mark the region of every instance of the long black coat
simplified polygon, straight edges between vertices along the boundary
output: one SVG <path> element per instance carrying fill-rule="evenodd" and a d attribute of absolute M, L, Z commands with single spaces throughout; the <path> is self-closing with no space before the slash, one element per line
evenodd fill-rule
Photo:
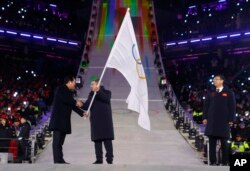
<path fill-rule="evenodd" d="M 111 96 L 111 91 L 103 89 L 105 87 L 101 87 L 99 91 L 97 93 L 93 102 L 92 106 L 90 110 L 90 114 L 91 134 L 91 139 L 92 141 L 101 140 L 108 140 L 106 139 L 113 140 L 114 138 L 114 133 L 112 116 L 111 103 L 110 104 Z M 84 109 L 88 110 L 87 109 L 93 96 L 94 92 L 90 92 L 88 98 L 84 104 Z"/>
<path fill-rule="evenodd" d="M 0 122 L 0 152 L 6 152 L 8 151 L 9 143 L 9 139 L 12 138 L 12 133 L 10 128 L 6 126 L 3 126 Z"/>
<path fill-rule="evenodd" d="M 205 131 L 205 135 L 210 136 L 214 136 L 228 138 L 230 137 L 230 131 L 229 122 L 233 122 L 235 119 L 236 109 L 234 93 L 227 87 L 224 86 L 223 90 L 219 93 L 214 90 L 213 90 L 208 93 L 204 103 L 203 110 L 203 119 L 207 119 L 207 123 Z"/>
<path fill-rule="evenodd" d="M 66 85 L 64 85 L 58 87 L 55 92 L 53 104 L 53 108 L 50 122 L 49 127 L 50 130 L 53 131 L 59 131 L 67 134 L 71 134 L 71 115 L 73 109 L 76 113 L 77 113 L 82 117 L 83 117 L 83 113 L 80 109 L 76 107 L 76 100 L 74 100 L 72 91 L 68 89 Z"/>

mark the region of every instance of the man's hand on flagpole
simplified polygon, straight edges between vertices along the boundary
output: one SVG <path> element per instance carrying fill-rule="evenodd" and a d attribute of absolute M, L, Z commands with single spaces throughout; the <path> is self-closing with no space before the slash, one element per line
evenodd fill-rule
<path fill-rule="evenodd" d="M 89 114 L 87 111 L 84 111 L 83 116 L 84 120 L 88 118 Z"/>

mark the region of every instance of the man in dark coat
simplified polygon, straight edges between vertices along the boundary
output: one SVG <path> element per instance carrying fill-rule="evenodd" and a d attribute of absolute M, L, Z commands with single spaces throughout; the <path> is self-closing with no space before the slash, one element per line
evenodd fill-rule
<path fill-rule="evenodd" d="M 92 105 L 90 109 L 90 113 L 91 135 L 91 140 L 94 141 L 95 145 L 96 161 L 92 164 L 102 164 L 103 162 L 103 157 L 102 144 L 104 144 L 106 151 L 106 160 L 108 164 L 112 164 L 113 160 L 113 151 L 112 140 L 114 140 L 114 133 L 112 116 L 111 103 L 110 104 L 111 96 L 111 91 L 107 90 L 102 86 L 98 86 L 98 84 L 99 80 L 97 79 L 91 82 L 91 90 L 92 90 L 89 95 L 88 98 L 84 104 L 84 109 L 88 110 L 87 109 L 89 106 L 92 98 L 94 94 L 96 91 L 96 95 Z M 84 115 L 88 117 L 88 113 L 85 112 Z"/>
<path fill-rule="evenodd" d="M 30 133 L 31 127 L 27 120 L 27 115 L 23 115 L 21 118 L 20 132 L 18 136 L 19 148 L 20 146 L 19 155 L 19 162 L 22 162 L 22 160 L 27 160 L 28 154 L 27 155 L 28 144 L 28 140 L 30 136 Z"/>
<path fill-rule="evenodd" d="M 12 133 L 10 127 L 8 126 L 8 122 L 6 118 L 0 118 L 0 152 L 8 152 L 9 148 L 8 150 L 9 144 L 9 139 L 12 138 Z"/>
<path fill-rule="evenodd" d="M 229 150 L 227 141 L 230 137 L 230 126 L 232 126 L 235 119 L 236 108 L 234 94 L 228 87 L 224 86 L 224 82 L 225 78 L 221 75 L 214 76 L 214 85 L 216 89 L 209 92 L 208 93 L 204 103 L 203 112 L 203 124 L 206 125 L 205 133 L 209 138 L 209 153 L 210 161 L 211 165 L 216 165 L 216 146 L 217 140 L 220 140 L 221 144 L 222 155 L 222 159 L 221 164 L 224 165 L 228 165 L 229 155 Z"/>
<path fill-rule="evenodd" d="M 77 113 L 82 117 L 83 117 L 83 112 L 77 107 L 82 107 L 83 103 L 82 102 L 78 100 L 74 100 L 73 95 L 73 90 L 75 90 L 75 84 L 76 86 L 75 78 L 71 76 L 67 76 L 64 80 L 64 85 L 60 86 L 56 89 L 53 104 L 53 108 L 50 122 L 49 127 L 50 130 L 53 131 L 53 143 L 52 145 L 53 149 L 54 163 L 67 163 L 63 158 L 62 146 L 63 146 L 65 140 L 66 134 L 71 134 L 71 114 L 72 110 L 73 110 Z"/>

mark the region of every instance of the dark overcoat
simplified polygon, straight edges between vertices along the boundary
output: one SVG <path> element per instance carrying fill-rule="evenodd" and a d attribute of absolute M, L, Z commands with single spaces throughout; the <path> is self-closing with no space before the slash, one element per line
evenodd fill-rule
<path fill-rule="evenodd" d="M 49 128 L 52 131 L 59 131 L 67 134 L 71 134 L 71 116 L 72 110 L 73 110 L 82 117 L 83 117 L 83 111 L 76 107 L 76 101 L 73 97 L 73 92 L 65 85 L 61 85 L 63 86 L 60 86 L 56 89 L 53 102 L 53 106 Z"/>
<path fill-rule="evenodd" d="M 107 90 L 106 90 L 102 85 L 100 89 L 97 93 L 94 100 L 91 108 L 90 109 L 90 114 L 91 134 L 91 139 L 92 141 L 103 140 L 113 140 L 114 138 L 114 133 L 112 115 L 111 104 L 110 99 L 111 101 L 111 91 Z M 88 98 L 84 104 L 84 109 L 87 110 L 94 93 L 92 90 L 89 94 Z"/>
<path fill-rule="evenodd" d="M 236 104 L 234 94 L 228 87 L 224 86 L 224 87 L 221 92 L 217 92 L 214 90 L 209 91 L 204 102 L 203 111 L 203 119 L 207 119 L 207 123 L 205 131 L 205 135 L 210 136 L 214 136 L 218 137 L 229 138 L 230 136 L 230 131 L 229 122 L 233 122 L 235 120 L 236 108 Z"/>

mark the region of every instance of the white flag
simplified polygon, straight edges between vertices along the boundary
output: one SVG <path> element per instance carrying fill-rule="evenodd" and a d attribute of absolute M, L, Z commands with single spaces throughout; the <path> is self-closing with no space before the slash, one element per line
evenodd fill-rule
<path fill-rule="evenodd" d="M 131 90 L 126 101 L 128 104 L 128 109 L 135 111 L 139 113 L 138 124 L 145 129 L 150 130 L 150 122 L 148 114 L 148 95 L 147 84 L 144 70 L 142 64 L 136 40 L 135 34 L 130 16 L 129 10 L 128 9 L 124 18 L 121 26 L 107 61 L 106 67 L 113 68 L 117 69 L 126 79 L 131 87 Z"/>

